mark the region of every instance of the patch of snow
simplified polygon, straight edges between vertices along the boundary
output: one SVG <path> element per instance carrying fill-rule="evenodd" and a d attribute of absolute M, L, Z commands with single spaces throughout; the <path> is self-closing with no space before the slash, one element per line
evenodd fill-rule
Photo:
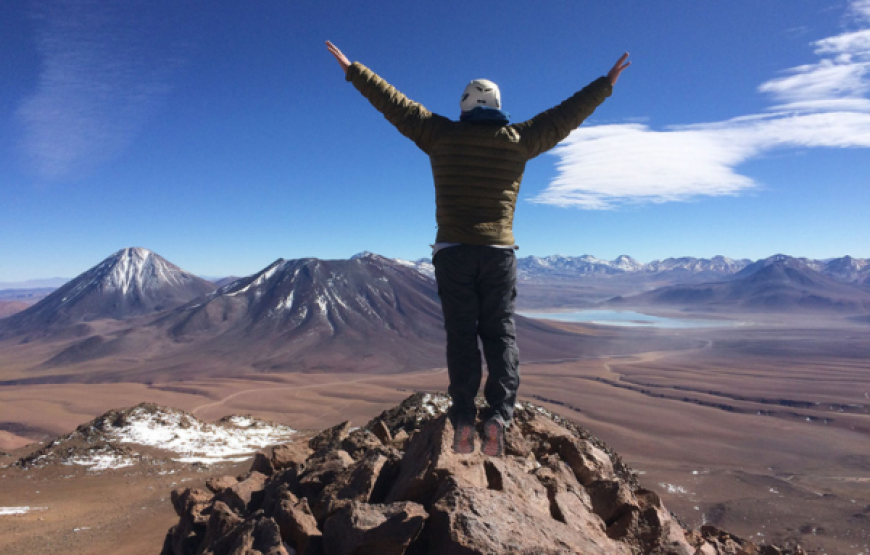
<path fill-rule="evenodd" d="M 683 487 L 672 484 L 666 483 L 660 483 L 659 486 L 666 489 L 667 492 L 671 494 L 688 494 L 689 492 Z"/>
<path fill-rule="evenodd" d="M 33 511 L 46 510 L 48 507 L 35 507 L 23 506 L 21 507 L 0 507 L 0 516 L 15 515 L 21 515 Z"/>
<path fill-rule="evenodd" d="M 112 427 L 104 431 L 109 439 L 121 442 L 155 447 L 173 452 L 179 455 L 175 460 L 179 462 L 213 464 L 228 461 L 243 461 L 252 453 L 269 445 L 281 443 L 297 432 L 286 426 L 268 424 L 248 417 L 230 417 L 231 427 L 207 423 L 183 412 L 163 412 L 155 414 L 142 409 L 136 409 L 123 427 Z"/>
<path fill-rule="evenodd" d="M 124 456 L 105 450 L 94 450 L 89 456 L 79 456 L 71 457 L 62 464 L 71 465 L 73 464 L 88 467 L 88 471 L 93 472 L 101 472 L 107 470 L 125 468 L 136 464 L 136 460 L 130 457 Z"/>

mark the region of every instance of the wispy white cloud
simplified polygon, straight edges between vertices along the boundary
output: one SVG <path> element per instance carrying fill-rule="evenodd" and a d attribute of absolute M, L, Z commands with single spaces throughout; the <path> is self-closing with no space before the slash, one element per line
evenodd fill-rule
<path fill-rule="evenodd" d="M 169 89 L 170 76 L 179 63 L 165 51 L 155 50 L 154 42 L 166 37 L 154 37 L 157 25 L 146 3 L 134 0 L 56 0 L 34 4 L 34 21 L 37 28 L 37 47 L 43 61 L 36 90 L 19 107 L 17 114 L 23 126 L 21 148 L 28 166 L 37 177 L 47 180 L 60 180 L 75 177 L 114 157 L 130 144 Z"/>
<path fill-rule="evenodd" d="M 814 42 L 815 52 L 821 59 L 816 63 L 795 67 L 759 86 L 759 91 L 770 95 L 776 101 L 766 113 L 739 117 L 724 121 L 654 130 L 645 125 L 631 124 L 589 126 L 577 129 L 551 153 L 557 157 L 557 175 L 543 192 L 533 198 L 532 202 L 592 209 L 612 209 L 628 204 L 685 201 L 704 196 L 736 195 L 755 187 L 756 183 L 749 177 L 736 172 L 739 165 L 768 151 L 779 148 L 829 148 L 870 147 L 870 29 L 859 29 Z M 855 0 L 850 5 L 850 15 L 863 26 L 870 22 L 870 0 Z"/>

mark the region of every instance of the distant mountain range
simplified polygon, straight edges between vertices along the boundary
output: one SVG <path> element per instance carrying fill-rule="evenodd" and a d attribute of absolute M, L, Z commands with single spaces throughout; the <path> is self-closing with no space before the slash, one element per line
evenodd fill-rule
<path fill-rule="evenodd" d="M 162 368 L 173 367 L 173 377 L 206 372 L 215 375 L 247 368 L 259 371 L 320 371 L 356 369 L 384 373 L 444 365 L 444 330 L 435 281 L 406 264 L 366 252 L 349 260 L 279 259 L 261 271 L 216 289 L 213 284 L 191 275 L 146 249 L 123 249 L 37 303 L 0 322 L 0 339 L 53 346 L 44 364 L 52 367 L 123 358 L 125 370 L 112 368 L 93 380 L 131 379 L 128 369 L 143 361 Z M 583 348 L 577 335 L 541 322 L 517 316 L 517 329 L 524 354 L 532 360 L 577 356 Z M 146 373 L 133 379 L 151 380 L 154 375 Z"/>
<path fill-rule="evenodd" d="M 733 259 L 722 256 L 716 256 L 710 259 L 690 257 L 670 258 L 642 263 L 627 255 L 622 255 L 611 261 L 600 259 L 590 255 L 574 256 L 553 255 L 544 257 L 529 256 L 518 259 L 518 275 L 521 280 L 544 280 L 556 278 L 605 277 L 660 278 L 677 282 L 684 281 L 694 282 L 715 279 L 735 275 L 747 268 L 755 268 L 766 265 L 776 260 L 789 259 L 799 260 L 806 267 L 842 282 L 849 283 L 870 284 L 870 259 L 860 259 L 847 256 L 839 258 L 819 260 L 791 257 L 780 254 L 754 262 L 748 259 Z M 415 261 L 398 261 L 432 276 L 434 269 L 430 259 L 425 258 Z"/>
<path fill-rule="evenodd" d="M 633 307 L 648 305 L 664 305 L 693 310 L 739 311 L 743 310 L 781 312 L 786 313 L 796 311 L 819 311 L 843 313 L 860 313 L 870 311 L 870 287 L 854 282 L 840 281 L 855 278 L 856 273 L 836 270 L 855 266 L 837 259 L 821 266 L 810 261 L 779 255 L 748 265 L 736 273 L 718 281 L 695 284 L 683 284 L 664 287 L 626 298 L 618 297 L 606 303 L 611 306 L 629 305 Z"/>

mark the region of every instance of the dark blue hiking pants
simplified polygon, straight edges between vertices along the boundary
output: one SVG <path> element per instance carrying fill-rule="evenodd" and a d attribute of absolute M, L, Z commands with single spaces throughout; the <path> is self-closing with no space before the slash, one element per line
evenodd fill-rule
<path fill-rule="evenodd" d="M 447 364 L 450 383 L 448 391 L 453 403 L 450 415 L 454 418 L 474 420 L 476 413 L 474 402 L 482 377 L 482 365 L 478 339 L 483 348 L 488 374 L 483 392 L 490 408 L 486 417 L 495 416 L 506 424 L 511 421 L 520 381 L 518 352 L 514 319 L 517 274 L 515 250 L 473 245 L 458 245 L 438 250 L 433 261 L 447 334 Z"/>

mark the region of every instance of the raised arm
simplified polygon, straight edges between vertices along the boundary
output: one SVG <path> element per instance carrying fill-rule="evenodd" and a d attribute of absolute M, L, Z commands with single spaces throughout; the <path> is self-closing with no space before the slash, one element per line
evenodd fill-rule
<path fill-rule="evenodd" d="M 347 57 L 328 40 L 326 46 L 345 72 L 346 77 L 377 110 L 404 135 L 416 143 L 419 148 L 428 153 L 434 139 L 441 127 L 450 123 L 447 119 L 431 112 L 419 103 L 413 101 L 400 92 L 368 68 L 358 62 L 351 63 Z"/>
<path fill-rule="evenodd" d="M 607 76 L 612 86 L 614 87 L 620 75 L 625 69 L 631 65 L 631 61 L 627 62 L 626 61 L 630 53 L 626 52 L 620 58 L 613 67 L 608 73 Z"/>
<path fill-rule="evenodd" d="M 336 59 L 344 72 L 346 74 L 349 67 L 351 63 L 347 57 L 333 44 L 329 41 L 326 41 L 326 44 L 329 51 Z"/>
<path fill-rule="evenodd" d="M 629 53 L 625 53 L 610 70 L 607 75 L 596 80 L 557 106 L 539 114 L 533 118 L 517 125 L 523 141 L 530 159 L 554 147 L 580 125 L 608 97 L 612 94 L 613 86 L 621 74 L 632 62 L 626 62 Z"/>

